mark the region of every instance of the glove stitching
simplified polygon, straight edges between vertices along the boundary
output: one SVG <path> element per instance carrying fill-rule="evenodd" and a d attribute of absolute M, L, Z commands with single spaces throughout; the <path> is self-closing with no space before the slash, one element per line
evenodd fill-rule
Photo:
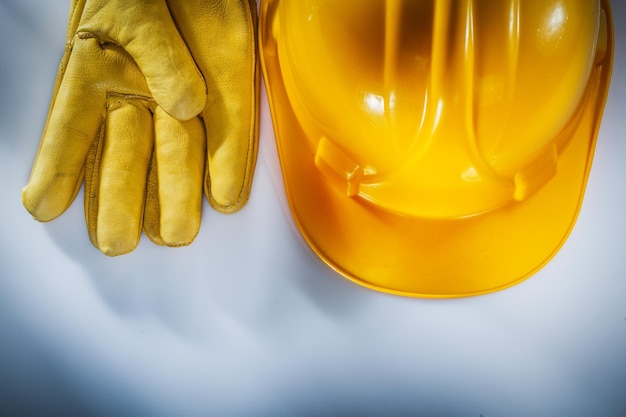
<path fill-rule="evenodd" d="M 102 37 L 95 33 L 86 31 L 78 31 L 75 36 L 82 40 L 89 39 L 95 39 L 101 47 L 108 45 L 113 45 L 124 49 L 119 43 L 110 38 Z"/>
<path fill-rule="evenodd" d="M 111 108 L 109 102 L 109 98 L 120 98 L 126 100 L 141 100 L 151 104 L 149 108 L 152 114 L 154 112 L 151 105 L 157 103 L 152 97 L 141 95 L 133 94 L 129 94 L 119 93 L 114 91 L 110 91 L 106 93 L 107 102 L 106 100 L 106 108 L 107 110 Z"/>

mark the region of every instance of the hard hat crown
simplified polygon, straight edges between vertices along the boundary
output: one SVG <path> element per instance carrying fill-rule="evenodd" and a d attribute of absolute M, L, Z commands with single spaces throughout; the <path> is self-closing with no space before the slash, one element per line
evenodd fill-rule
<path fill-rule="evenodd" d="M 575 127 L 596 55 L 604 53 L 606 33 L 599 1 L 585 0 L 443 0 L 433 1 L 399 0 L 336 1 L 332 0 L 282 0 L 279 27 L 281 38 L 278 55 L 287 93 L 300 123 L 316 148 L 316 165 L 326 178 L 347 194 L 360 197 L 387 211 L 428 218 L 453 218 L 479 214 L 528 197 L 545 184 L 556 173 L 559 154 L 567 145 L 570 133 Z"/>

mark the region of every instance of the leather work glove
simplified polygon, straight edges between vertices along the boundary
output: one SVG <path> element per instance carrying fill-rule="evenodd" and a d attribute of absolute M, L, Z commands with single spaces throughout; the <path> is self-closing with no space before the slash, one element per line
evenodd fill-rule
<path fill-rule="evenodd" d="M 225 213 L 234 212 L 247 203 L 257 153 L 258 117 L 258 85 L 256 45 L 256 3 L 252 0 L 72 0 L 66 48 L 56 81 L 47 120 L 29 181 L 22 194 L 24 206 L 38 221 L 49 221 L 61 215 L 73 201 L 84 179 L 85 213 L 87 227 L 92 243 L 104 253 L 112 256 L 131 252 L 138 244 L 142 228 L 154 243 L 171 246 L 182 246 L 192 242 L 199 230 L 203 188 L 212 208 Z"/>

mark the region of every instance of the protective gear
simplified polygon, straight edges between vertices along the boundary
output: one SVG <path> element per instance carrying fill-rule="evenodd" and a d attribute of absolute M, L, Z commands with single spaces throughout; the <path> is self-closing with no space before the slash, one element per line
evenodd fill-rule
<path fill-rule="evenodd" d="M 252 0 L 227 1 L 219 0 L 73 0 L 69 20 L 66 51 L 60 67 L 45 128 L 28 185 L 23 189 L 23 203 L 36 220 L 49 221 L 62 214 L 73 201 L 84 178 L 86 222 L 92 243 L 108 256 L 131 252 L 138 244 L 142 228 L 155 243 L 176 246 L 191 244 L 199 229 L 203 187 L 210 203 L 217 210 L 226 213 L 236 211 L 247 203 L 257 152 L 258 82 L 256 52 L 256 3 Z"/>
<path fill-rule="evenodd" d="M 580 208 L 610 78 L 613 49 L 612 21 L 608 0 L 472 0 L 402 1 L 262 0 L 260 38 L 262 62 L 288 198 L 296 224 L 313 250 L 336 271 L 367 287 L 396 294 L 427 297 L 473 296 L 505 288 L 527 278 L 550 260 L 565 241 Z"/>

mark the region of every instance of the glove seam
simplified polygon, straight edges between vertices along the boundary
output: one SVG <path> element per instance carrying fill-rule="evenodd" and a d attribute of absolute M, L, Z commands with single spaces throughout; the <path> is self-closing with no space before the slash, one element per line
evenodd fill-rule
<path fill-rule="evenodd" d="M 99 46 L 106 45 L 114 45 L 122 49 L 126 52 L 126 49 L 119 43 L 110 38 L 101 36 L 93 32 L 81 30 L 76 32 L 75 36 L 79 39 L 83 40 L 88 39 L 94 39 L 101 45 Z"/>

